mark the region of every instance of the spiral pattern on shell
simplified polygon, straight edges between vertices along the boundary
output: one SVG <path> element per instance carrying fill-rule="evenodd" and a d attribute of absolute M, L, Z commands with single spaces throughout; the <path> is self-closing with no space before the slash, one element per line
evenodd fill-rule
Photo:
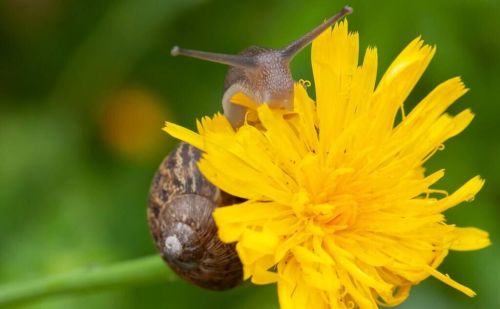
<path fill-rule="evenodd" d="M 201 156 L 201 151 L 186 143 L 181 143 L 176 149 L 165 158 L 154 176 L 149 195 L 148 219 L 150 228 L 157 248 L 165 261 L 179 276 L 196 285 L 210 290 L 223 290 L 231 288 L 241 283 L 243 277 L 242 266 L 236 252 L 234 244 L 226 244 L 221 242 L 217 235 L 217 228 L 211 214 L 215 208 L 241 202 L 241 200 L 222 191 L 210 183 L 200 172 L 196 164 Z"/>

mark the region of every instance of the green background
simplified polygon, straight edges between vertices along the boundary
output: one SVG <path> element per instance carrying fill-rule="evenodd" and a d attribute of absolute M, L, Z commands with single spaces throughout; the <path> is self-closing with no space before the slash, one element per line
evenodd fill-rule
<path fill-rule="evenodd" d="M 219 111 L 225 66 L 185 58 L 172 58 L 168 52 L 173 45 L 202 50 L 235 53 L 250 45 L 281 47 L 323 21 L 347 3 L 336 1 L 278 1 L 126 0 L 122 1 L 32 0 L 1 0 L 0 5 L 0 283 L 64 272 L 83 266 L 112 263 L 155 253 L 145 217 L 146 201 L 151 178 L 160 161 L 175 145 L 175 141 L 160 131 L 165 119 L 193 128 L 195 118 Z M 427 165 L 429 171 L 445 167 L 448 176 L 438 184 L 450 192 L 478 173 L 486 179 L 486 185 L 473 203 L 464 204 L 447 212 L 449 222 L 462 226 L 477 226 L 490 232 L 494 245 L 481 251 L 450 254 L 440 269 L 479 293 L 473 300 L 432 278 L 417 286 L 402 308 L 500 308 L 500 253 L 496 243 L 500 233 L 500 144 L 499 140 L 500 82 L 500 4 L 498 0 L 456 1 L 423 1 L 350 1 L 355 13 L 349 19 L 351 29 L 359 32 L 362 50 L 369 45 L 378 46 L 381 74 L 407 42 L 421 34 L 427 43 L 438 45 L 437 54 L 407 103 L 413 105 L 436 85 L 450 77 L 460 74 L 471 91 L 449 110 L 454 113 L 470 106 L 477 116 L 466 131 L 446 144 L 446 151 L 439 152 Z M 276 308 L 275 286 L 257 287 L 246 285 L 229 292 L 217 293 L 204 291 L 179 281 L 160 284 L 53 298 L 33 304 L 28 308 L 192 308 Z M 309 58 L 311 53 L 308 47 L 292 63 L 293 77 L 312 80 Z"/>

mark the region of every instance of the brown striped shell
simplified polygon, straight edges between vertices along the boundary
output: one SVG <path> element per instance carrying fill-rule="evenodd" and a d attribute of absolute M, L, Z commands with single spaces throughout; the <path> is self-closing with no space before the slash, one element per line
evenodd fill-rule
<path fill-rule="evenodd" d="M 215 208 L 240 202 L 241 200 L 222 191 L 210 183 L 200 172 L 196 164 L 201 155 L 201 151 L 186 143 L 181 143 L 175 150 L 166 157 L 158 169 L 151 186 L 149 198 L 148 217 L 149 225 L 156 245 L 166 263 L 182 278 L 200 287 L 213 290 L 223 290 L 231 288 L 241 283 L 243 275 L 241 263 L 236 253 L 234 244 L 226 244 L 221 242 L 217 235 L 217 229 L 212 217 L 212 213 Z"/>

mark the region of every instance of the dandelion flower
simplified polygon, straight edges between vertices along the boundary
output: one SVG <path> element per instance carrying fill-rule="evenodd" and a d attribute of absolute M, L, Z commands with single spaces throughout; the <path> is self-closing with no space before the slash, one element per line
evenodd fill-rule
<path fill-rule="evenodd" d="M 358 34 L 348 32 L 347 22 L 342 22 L 326 31 L 312 43 L 312 62 L 316 94 L 316 102 L 309 97 L 303 83 L 296 83 L 294 91 L 294 110 L 288 113 L 271 109 L 265 104 L 253 104 L 240 94 L 236 101 L 249 108 L 246 119 L 253 118 L 235 131 L 224 116 L 218 114 L 211 118 L 206 117 L 198 122 L 198 134 L 168 122 L 164 129 L 170 134 L 203 150 L 204 154 L 199 163 L 200 170 L 212 183 L 231 194 L 246 199 L 243 203 L 216 209 L 213 215 L 222 241 L 235 244 L 244 268 L 244 277 L 256 284 L 276 283 L 281 308 L 374 308 L 397 305 L 407 298 L 412 286 L 431 276 L 470 296 L 476 295 L 473 291 L 437 270 L 450 250 L 477 250 L 489 245 L 488 233 L 473 227 L 458 227 L 446 223 L 444 211 L 474 197 L 485 181 L 475 176 L 450 195 L 435 188 L 435 183 L 445 175 L 443 169 L 427 174 L 422 165 L 450 138 L 460 133 L 472 120 L 473 114 L 467 109 L 454 116 L 445 113 L 446 109 L 467 91 L 459 78 L 452 78 L 440 84 L 405 116 L 402 105 L 435 54 L 435 48 L 424 44 L 420 38 L 413 40 L 397 57 L 376 86 L 377 52 L 375 48 L 367 48 L 362 64 L 358 65 Z"/>

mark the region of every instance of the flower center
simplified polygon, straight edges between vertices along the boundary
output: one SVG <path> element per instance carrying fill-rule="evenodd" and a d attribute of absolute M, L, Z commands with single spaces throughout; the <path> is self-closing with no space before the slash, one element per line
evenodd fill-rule
<path fill-rule="evenodd" d="M 340 230 L 346 229 L 352 226 L 356 223 L 358 215 L 358 203 L 351 194 L 338 194 L 328 199 L 324 202 L 316 203 L 311 200 L 308 193 L 303 189 L 298 193 L 296 195 L 293 204 L 293 209 L 298 219 L 302 220 L 321 228 L 324 232 L 331 233 Z"/>

